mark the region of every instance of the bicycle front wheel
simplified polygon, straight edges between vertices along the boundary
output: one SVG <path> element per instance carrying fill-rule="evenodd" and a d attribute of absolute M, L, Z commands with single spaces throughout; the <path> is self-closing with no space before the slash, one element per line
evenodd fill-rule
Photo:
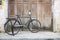
<path fill-rule="evenodd" d="M 17 20 L 13 19 L 9 20 L 5 25 L 5 32 L 10 35 L 16 35 L 19 31 L 21 29 L 17 26 L 15 26 L 16 24 L 19 25 L 19 22 Z"/>
<path fill-rule="evenodd" d="M 36 32 L 40 31 L 41 24 L 38 20 L 34 19 L 30 21 L 28 27 L 29 31 L 33 32 L 31 33 L 36 33 Z"/>

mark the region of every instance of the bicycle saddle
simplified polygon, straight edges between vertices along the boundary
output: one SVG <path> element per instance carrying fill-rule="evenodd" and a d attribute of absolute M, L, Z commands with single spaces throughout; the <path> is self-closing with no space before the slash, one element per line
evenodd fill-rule
<path fill-rule="evenodd" d="M 21 16 L 23 14 L 16 14 L 16 16 Z"/>

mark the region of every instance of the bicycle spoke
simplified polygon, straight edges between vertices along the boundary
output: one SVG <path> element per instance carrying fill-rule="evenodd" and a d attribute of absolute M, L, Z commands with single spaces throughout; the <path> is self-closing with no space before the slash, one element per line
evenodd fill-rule
<path fill-rule="evenodd" d="M 15 27 L 15 25 L 19 25 L 19 22 L 14 19 L 12 19 L 8 21 L 5 26 L 5 32 L 10 35 L 16 35 L 19 31 L 20 30 L 18 26 Z"/>
<path fill-rule="evenodd" d="M 32 30 L 33 23 L 31 21 L 30 29 Z"/>
<path fill-rule="evenodd" d="M 37 20 L 32 20 L 29 25 L 29 30 L 34 33 L 38 32 L 40 29 L 41 25 L 39 21 Z"/>

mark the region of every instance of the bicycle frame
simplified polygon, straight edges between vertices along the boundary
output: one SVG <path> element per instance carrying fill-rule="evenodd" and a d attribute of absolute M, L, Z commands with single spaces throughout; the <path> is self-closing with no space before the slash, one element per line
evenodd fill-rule
<path fill-rule="evenodd" d="M 29 24 L 29 23 L 32 19 L 31 15 L 27 16 L 29 17 L 25 17 L 17 16 L 17 20 L 19 21 L 21 25 L 25 25 L 25 26 Z M 29 20 L 24 24 L 22 23 L 21 18 L 29 18 Z"/>

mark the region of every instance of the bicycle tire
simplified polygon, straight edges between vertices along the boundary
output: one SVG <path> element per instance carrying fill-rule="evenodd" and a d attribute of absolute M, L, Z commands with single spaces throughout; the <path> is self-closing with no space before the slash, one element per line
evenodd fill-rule
<path fill-rule="evenodd" d="M 4 28 L 6 33 L 10 35 L 16 35 L 19 32 L 20 28 L 19 29 L 16 29 L 17 27 L 14 26 L 16 24 L 17 21 L 18 25 L 20 25 L 19 21 L 16 20 L 16 19 L 11 19 L 9 20 L 5 23 Z M 14 23 L 13 21 L 15 21 Z M 14 31 L 12 32 L 12 30 Z M 15 32 L 15 33 L 12 33 Z M 13 22 L 13 23 L 12 23 Z M 11 29 L 10 29 L 11 28 Z"/>
<path fill-rule="evenodd" d="M 29 31 L 31 31 L 32 33 L 37 33 L 38 31 L 40 31 L 41 24 L 40 21 L 37 20 L 37 19 L 33 19 L 29 22 L 29 24 L 28 24 L 28 29 L 29 29 Z M 38 27 L 37 24 L 34 23 L 34 25 L 29 25 L 32 24 L 34 21 L 37 22 L 39 25 Z M 32 28 L 35 28 L 34 30 Z M 36 29 L 36 30 L 35 29 Z"/>

